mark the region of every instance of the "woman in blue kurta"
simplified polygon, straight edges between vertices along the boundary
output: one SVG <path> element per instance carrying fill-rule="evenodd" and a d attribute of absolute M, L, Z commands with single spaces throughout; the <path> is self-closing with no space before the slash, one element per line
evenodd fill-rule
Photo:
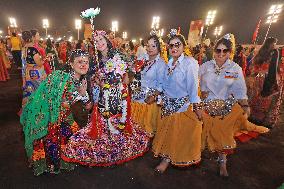
<path fill-rule="evenodd" d="M 158 101 L 161 105 L 161 111 L 162 119 L 159 121 L 156 134 L 153 143 L 153 149 L 154 155 L 162 157 L 161 163 L 156 167 L 156 171 L 161 173 L 166 170 L 170 163 L 177 166 L 189 166 L 200 162 L 201 158 L 201 130 L 202 132 L 201 111 L 197 108 L 197 104 L 201 101 L 198 95 L 198 69 L 199 67 L 197 61 L 191 57 L 185 56 L 183 52 L 186 45 L 186 41 L 182 35 L 177 34 L 176 30 L 172 30 L 170 34 L 168 44 L 171 57 L 167 65 L 167 69 L 164 74 L 164 79 L 162 85 L 162 93 L 160 96 Z M 193 112 L 192 105 L 194 109 Z"/>
<path fill-rule="evenodd" d="M 153 35 L 148 38 L 146 49 L 147 51 L 147 55 L 144 59 L 137 61 L 134 70 L 135 74 L 133 82 L 131 83 L 132 91 L 132 116 L 133 120 L 143 127 L 150 136 L 154 136 L 157 126 L 157 122 L 160 117 L 159 112 L 159 108 L 155 102 L 156 97 L 161 93 L 162 89 L 162 85 L 164 74 L 166 70 L 166 64 L 164 60 L 160 57 L 161 49 L 161 45 L 159 39 L 157 35 Z"/>

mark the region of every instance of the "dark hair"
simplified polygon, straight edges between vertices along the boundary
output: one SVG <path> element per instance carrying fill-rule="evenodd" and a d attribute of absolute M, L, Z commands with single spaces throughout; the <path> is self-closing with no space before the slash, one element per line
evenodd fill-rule
<path fill-rule="evenodd" d="M 267 38 L 262 46 L 255 57 L 255 63 L 260 65 L 264 63 L 265 62 L 270 60 L 272 56 L 272 50 L 273 52 L 272 44 L 276 43 L 277 41 L 277 39 L 272 37 L 268 37 L 270 38 Z"/>
<path fill-rule="evenodd" d="M 12 32 L 12 36 L 15 37 L 16 37 L 16 33 L 14 32 Z"/>
<path fill-rule="evenodd" d="M 30 42 L 32 38 L 32 35 L 30 31 L 23 31 L 22 34 L 22 39 L 26 42 Z"/>
<path fill-rule="evenodd" d="M 145 45 L 145 42 L 142 38 L 141 43 L 141 44 L 144 48 Z"/>
<path fill-rule="evenodd" d="M 67 50 L 72 50 L 72 45 L 70 41 L 67 41 Z"/>
<path fill-rule="evenodd" d="M 49 48 L 52 48 L 53 47 L 52 42 L 50 38 L 48 38 L 46 42 L 46 46 Z"/>
<path fill-rule="evenodd" d="M 243 60 L 243 56 L 240 56 L 243 54 L 241 54 L 243 49 L 244 49 L 239 43 L 236 48 L 236 52 L 233 58 L 233 61 L 239 65 L 241 67 L 243 67 L 243 62 L 244 64 Z"/>
<path fill-rule="evenodd" d="M 238 56 L 244 48 L 240 45 L 239 44 L 236 48 L 236 52 L 235 55 Z"/>
<path fill-rule="evenodd" d="M 129 41 L 129 46 L 131 50 L 134 50 L 134 45 L 132 41 Z"/>
<path fill-rule="evenodd" d="M 82 40 L 78 40 L 78 42 L 76 44 L 75 49 L 81 49 L 83 41 Z"/>
<path fill-rule="evenodd" d="M 79 49 L 75 49 L 77 50 L 72 51 L 70 56 L 69 59 L 69 63 L 74 63 L 74 61 L 76 57 L 85 56 L 89 56 L 89 55 L 86 51 Z"/>
<path fill-rule="evenodd" d="M 108 54 L 109 59 L 110 58 L 109 55 L 110 57 L 110 53 L 113 49 L 113 47 L 111 41 L 106 37 L 102 35 L 106 41 L 107 42 Z M 101 52 L 99 50 L 98 53 L 98 59 L 101 60 L 102 58 L 103 57 Z"/>
<path fill-rule="evenodd" d="M 35 29 L 31 29 L 33 30 L 30 30 L 32 37 L 35 37 L 38 32 L 39 31 Z"/>
<path fill-rule="evenodd" d="M 186 44 L 187 44 L 185 39 L 184 36 L 180 35 L 179 33 L 178 35 L 174 35 L 169 37 L 168 41 L 168 45 L 170 42 L 171 41 L 174 39 L 179 39 L 182 43 L 185 48 Z"/>
<path fill-rule="evenodd" d="M 121 45 L 121 48 L 125 50 L 126 46 L 125 42 L 124 44 Z"/>
<path fill-rule="evenodd" d="M 152 39 L 153 39 L 156 46 L 157 46 L 159 54 L 161 51 L 161 47 L 158 36 L 157 35 L 153 35 L 149 37 L 148 37 L 147 41 L 151 40 Z"/>
<path fill-rule="evenodd" d="M 233 48 L 233 45 L 231 41 L 227 39 L 223 38 L 219 39 L 216 43 L 214 47 L 214 52 L 220 44 L 222 44 L 227 47 L 230 51 L 231 52 Z"/>

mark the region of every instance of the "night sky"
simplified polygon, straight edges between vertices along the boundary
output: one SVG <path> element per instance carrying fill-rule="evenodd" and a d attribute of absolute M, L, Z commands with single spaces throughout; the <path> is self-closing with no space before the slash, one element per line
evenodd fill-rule
<path fill-rule="evenodd" d="M 74 24 L 74 19 L 79 18 L 80 12 L 88 8 L 100 6 L 101 10 L 101 14 L 95 20 L 97 29 L 110 29 L 112 20 L 117 20 L 119 23 L 119 31 L 121 36 L 122 31 L 127 31 L 130 39 L 135 38 L 144 37 L 149 34 L 151 24 L 153 16 L 161 16 L 160 27 L 164 28 L 168 31 L 171 28 L 180 26 L 183 34 L 187 37 L 189 28 L 190 21 L 200 19 L 205 19 L 209 9 L 216 9 L 217 13 L 214 25 L 208 31 L 208 36 L 214 39 L 213 33 L 215 26 L 223 25 L 224 28 L 223 33 L 234 33 L 238 42 L 243 43 L 249 43 L 259 19 L 263 19 L 259 35 L 259 41 L 262 42 L 268 26 L 265 22 L 265 18 L 269 8 L 274 3 L 284 3 L 284 1 L 254 0 L 159 0 L 0 0 L 0 29 L 5 30 L 9 23 L 8 17 L 16 17 L 18 26 L 23 30 L 37 28 L 44 36 L 44 31 L 42 28 L 42 18 L 48 18 L 50 23 L 50 29 L 51 33 L 57 33 L 61 35 L 71 35 L 76 36 L 76 32 Z M 284 44 L 284 10 L 277 23 L 272 25 L 269 35 L 279 38 L 279 43 Z"/>

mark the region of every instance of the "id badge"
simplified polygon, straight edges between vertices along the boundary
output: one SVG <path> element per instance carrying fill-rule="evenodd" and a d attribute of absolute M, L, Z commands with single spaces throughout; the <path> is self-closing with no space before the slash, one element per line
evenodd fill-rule
<path fill-rule="evenodd" d="M 224 78 L 229 79 L 237 79 L 238 77 L 238 72 L 225 72 L 225 74 Z"/>

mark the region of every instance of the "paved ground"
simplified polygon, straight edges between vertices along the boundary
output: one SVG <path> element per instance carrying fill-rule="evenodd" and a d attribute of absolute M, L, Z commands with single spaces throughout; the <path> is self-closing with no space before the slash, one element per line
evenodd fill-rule
<path fill-rule="evenodd" d="M 197 167 L 193 167 L 186 169 L 169 168 L 164 175 L 156 175 L 152 169 L 158 164 L 158 159 L 153 158 L 152 153 L 148 152 L 145 156 L 116 167 L 106 168 L 91 168 L 79 166 L 72 172 L 63 172 L 59 175 L 53 175 L 47 174 L 37 177 L 33 176 L 32 170 L 28 167 L 23 144 L 24 140 L 21 126 L 19 122 L 19 118 L 16 114 L 19 109 L 21 101 L 21 81 L 19 72 L 13 71 L 11 80 L 5 83 L 0 83 L 0 170 L 0 188 L 26 188 L 30 189 L 37 188 L 71 188 L 75 188 L 79 189 L 84 188 L 109 189 L 120 188 L 129 189 L 176 188 L 180 189 L 187 188 L 196 188 L 201 189 L 205 188 L 244 189 L 275 189 L 281 185 L 284 181 L 284 115 L 278 127 L 274 129 L 268 134 L 264 135 L 245 144 L 239 144 L 235 154 L 229 157 L 228 166 L 230 178 L 225 180 L 217 176 L 217 166 L 212 156 L 205 152 L 202 163 Z"/>

